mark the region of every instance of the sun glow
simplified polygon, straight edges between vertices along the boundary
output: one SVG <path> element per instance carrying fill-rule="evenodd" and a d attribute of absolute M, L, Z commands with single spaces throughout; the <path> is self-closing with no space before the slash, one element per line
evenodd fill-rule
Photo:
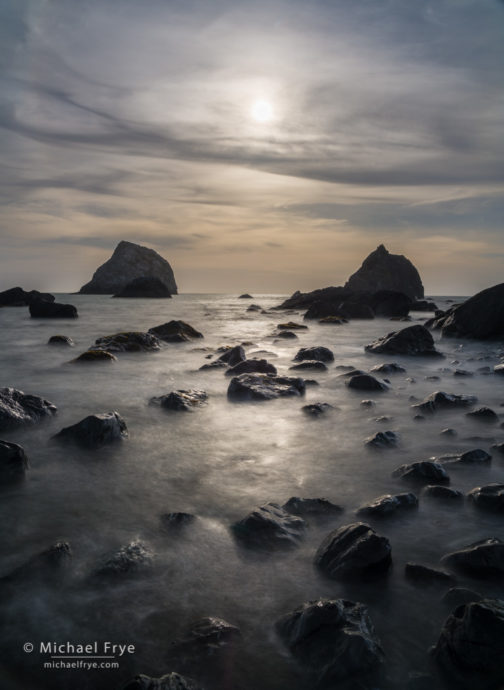
<path fill-rule="evenodd" d="M 252 107 L 251 114 L 254 120 L 261 123 L 265 123 L 271 121 L 274 116 L 273 106 L 270 102 L 263 100 L 259 100 L 254 103 Z"/>

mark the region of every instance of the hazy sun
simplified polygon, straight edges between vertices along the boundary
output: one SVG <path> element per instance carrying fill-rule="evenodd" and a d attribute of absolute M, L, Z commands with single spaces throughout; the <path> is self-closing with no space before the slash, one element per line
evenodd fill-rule
<path fill-rule="evenodd" d="M 258 100 L 253 104 L 251 112 L 253 118 L 258 122 L 264 123 L 272 120 L 274 115 L 272 104 L 270 102 L 263 100 Z"/>

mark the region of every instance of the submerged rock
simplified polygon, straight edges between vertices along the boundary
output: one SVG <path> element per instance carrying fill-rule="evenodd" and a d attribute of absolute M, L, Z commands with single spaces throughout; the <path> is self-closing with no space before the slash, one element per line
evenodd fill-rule
<path fill-rule="evenodd" d="M 388 375 L 398 373 L 405 373 L 406 369 L 394 362 L 395 363 L 386 363 L 379 365 L 374 366 L 370 371 L 373 373 L 379 373 Z"/>
<path fill-rule="evenodd" d="M 71 363 L 85 363 L 104 362 L 111 363 L 117 361 L 117 357 L 107 350 L 95 349 L 91 349 L 86 351 L 71 361 Z"/>
<path fill-rule="evenodd" d="M 174 532 L 194 522 L 195 516 L 192 514 L 184 512 L 172 512 L 170 513 L 163 513 L 160 517 L 160 522 L 163 529 L 170 532 Z"/>
<path fill-rule="evenodd" d="M 249 312 L 257 312 L 264 311 L 261 306 L 256 304 L 253 304 L 249 306 L 246 311 Z"/>
<path fill-rule="evenodd" d="M 425 398 L 422 402 L 412 405 L 412 408 L 418 409 L 427 412 L 435 412 L 441 409 L 453 409 L 467 407 L 474 405 L 477 401 L 476 396 L 451 394 L 440 391 L 436 391 Z"/>
<path fill-rule="evenodd" d="M 54 436 L 52 438 L 62 441 L 71 442 L 86 448 L 95 448 L 122 440 L 128 437 L 128 433 L 126 424 L 124 420 L 118 412 L 115 411 L 101 414 L 90 415 L 74 425 L 64 428 Z"/>
<path fill-rule="evenodd" d="M 166 284 L 161 279 L 150 276 L 140 276 L 127 283 L 118 293 L 113 295 L 114 298 L 171 298 L 172 296 Z"/>
<path fill-rule="evenodd" d="M 31 318 L 77 318 L 78 314 L 77 309 L 74 305 L 43 301 L 35 301 L 30 303 L 29 308 Z"/>
<path fill-rule="evenodd" d="M 302 518 L 292 515 L 275 503 L 268 503 L 255 509 L 241 520 L 233 524 L 231 528 L 235 537 L 245 546 L 262 549 L 289 547 L 297 545 L 304 536 L 306 523 Z"/>
<path fill-rule="evenodd" d="M 244 349 L 241 345 L 237 345 L 237 346 L 225 348 L 223 353 L 219 356 L 217 361 L 223 362 L 225 364 L 231 367 L 235 366 L 241 362 L 246 360 L 246 357 Z"/>
<path fill-rule="evenodd" d="M 391 563 L 391 547 L 388 539 L 379 535 L 367 524 L 359 522 L 340 527 L 327 535 L 317 550 L 314 561 L 316 566 L 327 575 L 335 579 L 344 579 L 381 573 L 387 570 Z"/>
<path fill-rule="evenodd" d="M 298 330 L 307 330 L 308 326 L 294 322 L 291 321 L 289 322 L 282 323 L 277 325 L 278 330 L 285 330 L 289 331 Z"/>
<path fill-rule="evenodd" d="M 378 339 L 365 347 L 365 351 L 374 354 L 382 354 L 416 356 L 443 357 L 443 355 L 436 350 L 433 338 L 429 331 L 424 326 L 418 325 L 414 325 L 401 330 L 392 332 Z"/>
<path fill-rule="evenodd" d="M 29 462 L 23 447 L 15 443 L 0 440 L 0 483 L 8 482 L 22 478 L 29 466 Z"/>
<path fill-rule="evenodd" d="M 49 345 L 62 346 L 66 346 L 73 347 L 75 344 L 72 338 L 68 336 L 62 335 L 54 335 L 49 338 L 48 343 Z"/>
<path fill-rule="evenodd" d="M 186 322 L 179 320 L 173 320 L 150 329 L 149 329 L 148 333 L 153 335 L 165 342 L 187 342 L 193 339 L 204 338 L 203 334 L 198 331 Z"/>
<path fill-rule="evenodd" d="M 253 296 L 247 293 L 243 293 L 245 294 L 240 295 L 239 298 L 240 299 L 253 299 Z"/>
<path fill-rule="evenodd" d="M 292 497 L 281 507 L 288 513 L 308 518 L 311 517 L 326 517 L 340 514 L 344 509 L 324 498 L 308 498 Z"/>
<path fill-rule="evenodd" d="M 158 678 L 154 678 L 141 674 L 136 676 L 123 687 L 123 690 L 203 690 L 203 688 L 192 679 L 175 673 L 169 673 Z"/>
<path fill-rule="evenodd" d="M 13 388 L 0 388 L 0 430 L 5 430 L 28 424 L 34 424 L 57 413 L 57 407 L 46 399 L 36 396 L 28 394 Z"/>
<path fill-rule="evenodd" d="M 101 565 L 95 570 L 92 576 L 94 578 L 114 579 L 125 577 L 150 568 L 153 563 L 154 553 L 145 545 L 139 541 L 134 541 L 121 548 L 103 561 Z"/>
<path fill-rule="evenodd" d="M 480 577 L 488 577 L 497 576 L 501 578 L 504 574 L 504 542 L 496 538 L 488 538 L 473 543 L 463 548 L 445 555 L 441 560 L 444 564 L 451 568 L 465 572 L 473 576 Z"/>
<path fill-rule="evenodd" d="M 188 390 L 179 390 L 173 391 L 166 395 L 151 398 L 150 402 L 153 404 L 159 405 L 165 409 L 176 411 L 191 411 L 196 407 L 198 407 L 206 403 L 208 396 L 206 392 L 201 390 L 190 389 Z"/>
<path fill-rule="evenodd" d="M 305 360 L 289 367 L 290 370 L 310 370 L 327 371 L 328 369 L 325 363 L 321 361 L 315 360 Z"/>
<path fill-rule="evenodd" d="M 426 586 L 436 584 L 453 584 L 456 578 L 444 571 L 415 563 L 408 562 L 405 567 L 405 576 L 410 580 L 417 584 Z"/>
<path fill-rule="evenodd" d="M 356 511 L 358 515 L 379 516 L 387 516 L 394 513 L 399 509 L 405 509 L 414 508 L 418 506 L 418 499 L 414 493 L 409 492 L 394 495 L 386 494 L 375 499 L 371 502 L 362 506 Z"/>
<path fill-rule="evenodd" d="M 228 388 L 227 394 L 229 399 L 239 401 L 268 400 L 280 397 L 293 396 L 302 396 L 305 392 L 305 383 L 303 379 L 297 378 L 277 376 L 266 374 L 242 374 L 237 377 L 232 378 Z"/>
<path fill-rule="evenodd" d="M 320 599 L 316 601 L 310 601 L 279 619 L 275 625 L 278 635 L 297 660 L 314 674 L 317 685 L 336 687 L 335 682 L 368 673 L 384 662 L 384 654 L 370 618 L 366 607 L 362 604 L 339 599 L 335 600 Z"/>
<path fill-rule="evenodd" d="M 464 494 L 460 491 L 445 486 L 439 485 L 428 485 L 423 489 L 422 494 L 424 497 L 446 499 L 459 501 L 464 498 Z"/>
<path fill-rule="evenodd" d="M 319 346 L 317 347 L 301 348 L 294 357 L 294 361 L 299 362 L 307 360 L 313 361 L 330 362 L 334 361 L 334 354 L 328 348 Z"/>
<path fill-rule="evenodd" d="M 215 617 L 206 617 L 194 622 L 184 636 L 174 641 L 168 648 L 168 656 L 185 662 L 191 660 L 201 661 L 204 657 L 213 657 L 221 651 L 234 646 L 242 640 L 240 629 L 236 626 L 223 619 Z"/>
<path fill-rule="evenodd" d="M 150 333 L 138 332 L 123 332 L 98 338 L 95 342 L 96 349 L 102 349 L 111 352 L 129 352 L 152 351 L 157 351 L 161 348 L 158 338 L 154 335 Z"/>
<path fill-rule="evenodd" d="M 52 545 L 47 549 L 33 556 L 26 562 L 19 566 L 9 573 L 0 578 L 0 583 L 8 584 L 33 579 L 51 579 L 58 575 L 71 558 L 72 552 L 68 542 L 62 541 Z"/>
<path fill-rule="evenodd" d="M 392 473 L 392 476 L 411 481 L 429 483 L 433 482 L 444 483 L 449 483 L 450 479 L 446 471 L 442 465 L 436 462 L 430 461 L 422 461 L 409 464 L 404 464 L 395 469 Z"/>
<path fill-rule="evenodd" d="M 493 512 L 501 513 L 504 512 L 504 484 L 496 483 L 491 483 L 484 486 L 473 488 L 467 495 L 470 500 L 479 508 Z"/>
<path fill-rule="evenodd" d="M 383 448 L 396 447 L 398 443 L 398 437 L 396 433 L 392 431 L 385 431 L 383 432 L 378 432 L 372 437 L 366 439 L 365 444 L 370 447 L 377 448 Z"/>
<path fill-rule="evenodd" d="M 389 387 L 385 383 L 368 374 L 358 374 L 347 378 L 346 384 L 349 388 L 361 391 L 387 391 Z"/>
<path fill-rule="evenodd" d="M 33 302 L 37 301 L 54 302 L 55 300 L 54 296 L 48 293 L 41 293 L 35 290 L 30 291 L 26 291 L 20 287 L 16 287 L 0 292 L 0 307 L 11 306 L 9 307 L 22 306 L 28 306 Z"/>
<path fill-rule="evenodd" d="M 319 323 L 323 325 L 342 325 L 348 323 L 347 319 L 341 316 L 327 316 L 320 319 L 319 318 Z"/>
<path fill-rule="evenodd" d="M 298 339 L 298 337 L 294 332 L 285 330 L 275 334 L 274 335 L 275 338 L 288 339 Z"/>
<path fill-rule="evenodd" d="M 306 414 L 313 417 L 318 417 L 328 412 L 335 408 L 328 403 L 317 402 L 317 403 L 308 404 L 302 407 L 302 411 Z"/>
<path fill-rule="evenodd" d="M 238 376 L 244 373 L 259 373 L 276 375 L 277 371 L 276 367 L 264 359 L 246 359 L 248 360 L 242 361 L 230 368 L 225 373 L 226 376 Z"/>
<path fill-rule="evenodd" d="M 498 415 L 490 408 L 486 407 L 482 407 L 472 411 L 466 413 L 466 415 L 477 421 L 488 423 L 498 423 L 499 419 Z"/>
<path fill-rule="evenodd" d="M 492 456 L 488 453 L 482 449 L 475 449 L 470 451 L 467 451 L 458 456 L 456 461 L 463 464 L 468 464 L 487 463 L 491 462 Z"/>

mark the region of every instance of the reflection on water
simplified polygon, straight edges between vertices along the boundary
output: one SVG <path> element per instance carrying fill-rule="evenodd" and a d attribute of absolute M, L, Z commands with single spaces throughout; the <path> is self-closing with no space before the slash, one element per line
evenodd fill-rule
<path fill-rule="evenodd" d="M 501 379 L 477 373 L 472 377 L 453 377 L 455 367 L 473 371 L 498 361 L 499 345 L 442 340 L 438 345 L 446 360 L 395 358 L 408 372 L 390 377 L 390 392 L 363 395 L 347 389 L 334 366 L 351 364 L 364 370 L 392 358 L 364 354 L 363 345 L 401 325 L 380 319 L 327 327 L 314 322 L 293 341 L 271 339 L 275 324 L 287 319 L 283 313 L 246 313 L 247 302 L 231 296 L 182 295 L 168 301 L 116 300 L 101 296 L 64 295 L 57 298 L 78 305 L 80 319 L 70 322 L 31 320 L 26 309 L 0 309 L 2 384 L 46 397 L 59 407 L 56 419 L 29 429 L 4 433 L 2 438 L 23 444 L 32 464 L 24 483 L 2 489 L 0 545 L 3 575 L 58 539 L 71 541 L 74 561 L 63 584 L 21 583 L 11 592 L 0 591 L 4 624 L 1 634 L 0 674 L 6 688 L 116 688 L 137 671 L 159 676 L 173 669 L 165 662 L 167 645 L 198 616 L 221 616 L 242 629 L 244 650 L 235 657 L 227 690 L 311 690 L 311 683 L 289 658 L 272 632 L 272 622 L 281 614 L 307 600 L 324 596 L 360 600 L 368 605 L 387 656 L 388 688 L 414 670 L 428 670 L 427 648 L 433 643 L 447 612 L 439 601 L 444 591 L 417 589 L 403 578 L 404 563 L 411 561 L 437 566 L 441 555 L 456 547 L 503 531 L 497 518 L 475 512 L 467 505 L 421 500 L 419 510 L 370 523 L 392 541 L 394 567 L 386 579 L 368 584 L 329 582 L 313 570 L 312 559 L 318 544 L 329 529 L 355 520 L 356 507 L 380 495 L 410 488 L 390 473 L 402 463 L 489 445 L 504 440 L 502 429 L 467 420 L 462 411 L 440 413 L 421 421 L 413 419 L 410 396 L 421 398 L 435 390 L 478 395 L 480 403 L 498 410 L 504 398 Z M 322 345 L 332 348 L 336 360 L 327 373 L 314 372 L 320 386 L 307 388 L 306 402 L 326 401 L 339 408 L 325 418 L 312 419 L 301 413 L 301 399 L 241 404 L 227 402 L 228 379 L 221 370 L 199 371 L 207 353 L 200 348 L 245 342 L 247 351 L 267 350 L 280 373 L 286 373 L 299 346 Z M 302 547 L 286 553 L 263 556 L 244 553 L 236 545 L 227 527 L 257 504 L 272 501 L 282 503 L 292 496 L 324 496 L 346 509 L 329 524 L 311 524 Z M 205 340 L 166 346 L 157 354 L 125 354 L 113 365 L 76 366 L 66 363 L 101 336 L 121 330 L 144 330 L 174 318 L 182 318 L 205 334 Z M 94 639 L 136 644 L 137 652 L 115 671 L 63 672 L 41 670 L 40 656 L 23 654 L 22 643 L 44 640 L 84 642 Z M 51 444 L 50 435 L 92 413 L 117 409 L 128 422 L 129 441 L 92 453 Z M 87 578 L 102 556 L 136 538 L 146 543 L 158 554 L 153 572 L 110 586 L 97 586 Z M 203 388 L 209 395 L 208 405 L 190 414 L 171 414 L 148 405 L 149 398 L 179 388 Z M 495 456 L 490 466 L 451 468 L 452 486 L 465 492 L 479 484 L 504 480 L 504 461 Z M 199 518 L 178 536 L 160 531 L 159 515 L 173 510 L 195 513 Z M 363 447 L 364 438 L 387 428 L 400 434 L 399 448 L 375 453 Z M 75 349 L 47 347 L 48 336 L 59 332 L 74 338 Z M 256 295 L 253 301 L 266 308 L 279 303 L 282 296 Z M 459 581 L 494 596 L 496 584 Z M 439 436 L 445 426 L 457 429 L 458 437 Z M 362 397 L 374 397 L 375 407 L 360 406 Z M 385 414 L 393 419 L 385 423 L 375 421 Z M 440 381 L 425 380 L 436 374 Z"/>

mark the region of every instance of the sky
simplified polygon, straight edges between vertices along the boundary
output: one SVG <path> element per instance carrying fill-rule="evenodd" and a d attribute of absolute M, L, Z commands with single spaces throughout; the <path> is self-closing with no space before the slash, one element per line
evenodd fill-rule
<path fill-rule="evenodd" d="M 406 254 L 419 270 L 428 294 L 469 294 L 502 281 L 504 255 L 504 4 L 503 0 L 123 0 L 0 0 L 0 290 L 21 284 L 25 289 L 76 291 L 109 256 L 121 238 L 154 248 L 172 264 L 180 292 L 264 292 L 285 293 L 341 284 L 381 242 L 393 253 Z"/>

